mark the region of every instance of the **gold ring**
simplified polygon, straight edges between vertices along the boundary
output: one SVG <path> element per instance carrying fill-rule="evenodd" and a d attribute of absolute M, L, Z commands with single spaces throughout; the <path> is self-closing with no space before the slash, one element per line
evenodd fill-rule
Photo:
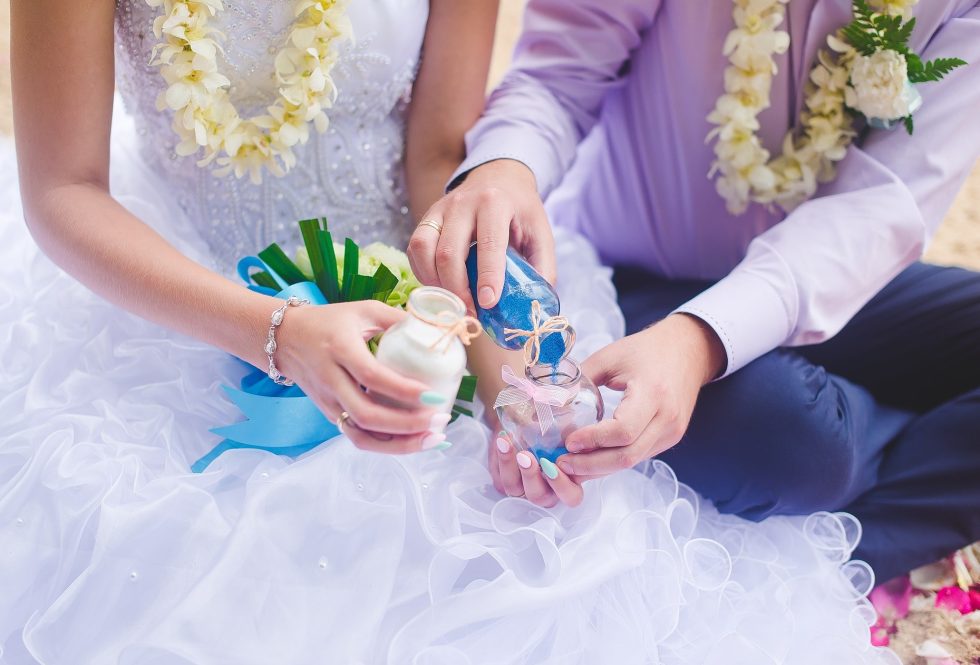
<path fill-rule="evenodd" d="M 349 421 L 351 417 L 349 413 L 344 410 L 340 415 L 338 419 L 336 424 L 338 429 L 341 434 L 344 434 L 344 425 Z"/>
<path fill-rule="evenodd" d="M 418 224 L 418 227 L 421 227 L 425 226 L 433 229 L 438 233 L 436 234 L 441 234 L 443 228 L 443 224 L 437 221 L 430 219 L 425 219 Z"/>

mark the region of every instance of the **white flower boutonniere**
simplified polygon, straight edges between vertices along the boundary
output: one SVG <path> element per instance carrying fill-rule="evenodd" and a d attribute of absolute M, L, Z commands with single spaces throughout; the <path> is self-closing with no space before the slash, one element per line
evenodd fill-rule
<path fill-rule="evenodd" d="M 959 58 L 941 58 L 926 62 L 909 49 L 908 43 L 915 28 L 916 18 L 906 18 L 914 1 L 880 0 L 874 3 L 884 12 L 878 13 L 864 0 L 854 0 L 854 20 L 840 32 L 846 43 L 845 49 L 832 44 L 837 51 L 851 51 L 849 84 L 845 92 L 846 106 L 865 117 L 872 126 L 889 128 L 901 120 L 909 133 L 913 132 L 913 115 L 922 105 L 921 95 L 916 91 L 914 84 L 941 80 L 946 74 L 967 63 Z"/>
<path fill-rule="evenodd" d="M 907 46 L 916 24 L 910 13 L 919 0 L 853 0 L 854 20 L 827 38 L 829 49 L 821 50 L 806 84 L 803 112 L 797 125 L 784 136 L 781 155 L 772 156 L 759 140 L 759 114 L 770 106 L 771 83 L 778 72 L 774 56 L 785 52 L 790 46 L 790 35 L 781 29 L 788 0 L 733 0 L 735 27 L 722 47 L 731 64 L 725 71 L 725 90 L 708 119 L 714 126 L 707 139 L 714 142 L 716 159 L 709 174 L 732 215 L 742 214 L 752 202 L 790 211 L 813 196 L 821 183 L 831 182 L 836 176 L 836 164 L 844 158 L 857 133 L 856 124 L 863 118 L 871 127 L 889 129 L 902 122 L 911 135 L 914 114 L 924 103 L 914 84 L 940 80 L 952 70 L 967 63 L 957 58 L 941 58 L 926 63 Z"/>

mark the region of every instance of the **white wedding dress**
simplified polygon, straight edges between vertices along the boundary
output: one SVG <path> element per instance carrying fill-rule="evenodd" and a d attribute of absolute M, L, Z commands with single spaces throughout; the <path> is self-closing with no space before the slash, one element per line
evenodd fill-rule
<path fill-rule="evenodd" d="M 696 664 L 723 665 L 897 663 L 895 655 L 869 646 L 869 570 L 859 562 L 846 563 L 861 530 L 852 517 L 826 514 L 754 524 L 716 513 L 658 462 L 587 485 L 587 499 L 581 508 L 544 510 L 493 491 L 485 464 L 488 430 L 465 418 L 449 429 L 453 449 L 401 457 L 362 453 L 340 437 L 294 461 L 256 450 L 227 451 L 204 474 L 191 474 L 188 467 L 218 442 L 208 429 L 240 418 L 219 387 L 236 384 L 245 369 L 223 353 L 129 315 L 96 297 L 55 268 L 33 245 L 21 220 L 10 148 L 4 151 L 0 264 L 0 664 L 263 665 Z M 127 114 L 117 113 L 113 138 L 113 190 L 121 202 L 190 255 L 228 274 L 238 258 L 277 240 L 290 248 L 299 242 L 294 220 L 325 214 L 336 234 L 403 245 L 411 230 L 402 183 L 403 119 L 428 15 L 424 0 L 377 0 L 349 3 L 357 43 L 346 46 L 336 72 L 340 93 L 329 131 L 299 151 L 299 165 L 284 179 L 267 177 L 261 186 L 213 176 L 174 154 L 170 116 L 154 106 L 163 81 L 150 62 L 153 11 L 143 0 L 118 0 L 118 86 Z M 240 108 L 269 102 L 272 55 L 288 30 L 292 4 L 277 0 L 228 0 L 219 25 L 227 36 L 226 66 Z M 558 232 L 563 307 L 581 336 L 576 352 L 583 357 L 623 333 L 610 278 L 584 240 Z"/>

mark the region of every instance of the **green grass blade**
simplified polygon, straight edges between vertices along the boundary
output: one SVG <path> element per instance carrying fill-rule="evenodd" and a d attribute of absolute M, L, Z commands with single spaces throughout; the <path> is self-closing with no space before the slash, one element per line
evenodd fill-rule
<path fill-rule="evenodd" d="M 317 284 L 329 303 L 341 303 L 341 293 L 337 261 L 331 234 L 327 230 L 317 232 L 317 237 L 320 253 L 324 263 L 324 270 L 317 278 Z"/>
<path fill-rule="evenodd" d="M 261 259 L 288 284 L 295 284 L 301 282 L 307 281 L 307 279 L 293 261 L 289 258 L 278 244 L 274 243 L 258 253 L 259 258 Z"/>

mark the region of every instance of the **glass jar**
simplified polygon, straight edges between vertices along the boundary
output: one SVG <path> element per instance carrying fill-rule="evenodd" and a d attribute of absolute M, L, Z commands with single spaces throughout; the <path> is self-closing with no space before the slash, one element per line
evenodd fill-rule
<path fill-rule="evenodd" d="M 564 445 L 567 436 L 579 429 L 599 422 L 604 414 L 604 404 L 599 390 L 591 380 L 583 374 L 579 365 L 570 359 L 564 359 L 556 367 L 537 365 L 525 369 L 527 393 L 539 388 L 558 387 L 567 393 L 561 404 L 549 404 L 552 422 L 542 430 L 539 410 L 532 398 L 496 407 L 496 412 L 502 426 L 518 449 L 530 452 L 537 457 L 553 461 L 568 452 Z"/>
<path fill-rule="evenodd" d="M 477 291 L 478 268 L 476 243 L 472 243 L 466 262 L 468 278 L 478 320 L 485 331 L 498 346 L 511 350 L 521 350 L 525 345 L 527 337 L 517 336 L 508 340 L 507 329 L 529 331 L 534 327 L 534 315 L 533 302 L 538 301 L 544 319 L 560 316 L 560 301 L 554 288 L 512 246 L 507 249 L 503 287 L 498 302 L 493 308 L 485 309 L 479 306 Z M 540 340 L 539 362 L 551 366 L 557 365 L 570 351 L 573 333 L 570 326 L 566 332 L 549 334 Z"/>
<path fill-rule="evenodd" d="M 409 297 L 408 306 L 409 316 L 386 331 L 378 344 L 377 355 L 378 361 L 402 375 L 426 384 L 430 389 L 444 396 L 447 400 L 437 411 L 451 413 L 466 367 L 466 352 L 463 344 L 457 335 L 449 332 L 467 316 L 465 306 L 459 298 L 450 292 L 436 287 L 421 287 L 413 291 Z"/>

